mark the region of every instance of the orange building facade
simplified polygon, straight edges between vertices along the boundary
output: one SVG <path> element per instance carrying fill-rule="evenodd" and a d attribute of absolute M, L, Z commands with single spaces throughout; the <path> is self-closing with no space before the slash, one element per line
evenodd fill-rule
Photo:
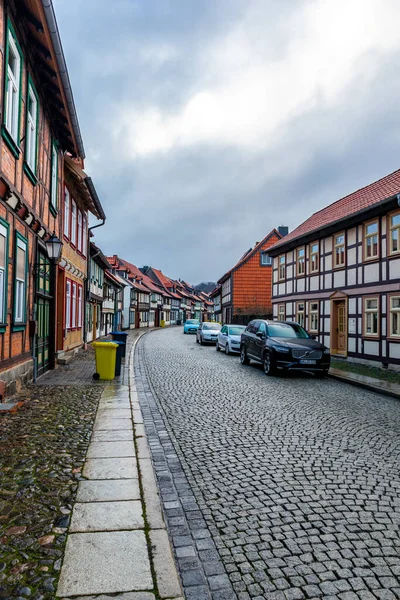
<path fill-rule="evenodd" d="M 280 227 L 273 230 L 261 241 L 243 255 L 236 265 L 221 277 L 218 281 L 221 293 L 220 314 L 216 314 L 217 319 L 224 323 L 241 323 L 245 324 L 254 317 L 270 317 L 272 313 L 272 260 L 267 250 L 287 233 L 287 227 Z"/>

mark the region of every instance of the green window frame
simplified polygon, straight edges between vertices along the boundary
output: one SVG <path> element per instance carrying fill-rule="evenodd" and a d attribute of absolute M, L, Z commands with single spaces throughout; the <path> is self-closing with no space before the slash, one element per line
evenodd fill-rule
<path fill-rule="evenodd" d="M 9 223 L 0 217 L 0 333 L 4 332 L 7 324 L 8 294 L 8 268 L 9 246 L 9 236 L 10 228 Z"/>
<path fill-rule="evenodd" d="M 20 133 L 22 102 L 23 53 L 10 20 L 7 20 L 6 46 L 4 70 L 5 74 L 4 81 L 4 98 L 3 115 L 2 134 L 14 157 L 18 159 L 20 152 Z"/>
<path fill-rule="evenodd" d="M 26 104 L 26 116 L 25 139 L 25 155 L 24 170 L 33 184 L 37 184 L 37 167 L 38 145 L 39 115 L 39 99 L 31 77 L 28 73 L 28 80 Z"/>
<path fill-rule="evenodd" d="M 57 142 L 53 139 L 51 147 L 51 173 L 50 196 L 50 209 L 53 215 L 56 216 L 58 211 L 58 185 L 59 181 L 58 176 L 58 146 Z"/>
<path fill-rule="evenodd" d="M 16 231 L 15 234 L 14 259 L 14 287 L 13 322 L 13 330 L 21 330 L 25 329 L 27 320 L 27 303 L 28 265 L 28 239 Z"/>

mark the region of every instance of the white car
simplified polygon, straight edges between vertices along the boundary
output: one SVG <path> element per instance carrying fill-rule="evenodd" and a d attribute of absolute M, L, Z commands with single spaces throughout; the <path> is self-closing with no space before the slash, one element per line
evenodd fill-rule
<path fill-rule="evenodd" d="M 228 324 L 223 326 L 218 335 L 216 346 L 216 351 L 224 350 L 227 355 L 231 353 L 240 353 L 241 334 L 245 331 L 246 327 L 239 325 Z"/>
<path fill-rule="evenodd" d="M 218 323 L 210 322 L 202 322 L 199 327 L 196 333 L 196 342 L 201 344 L 210 343 L 216 343 L 219 332 L 222 326 Z"/>

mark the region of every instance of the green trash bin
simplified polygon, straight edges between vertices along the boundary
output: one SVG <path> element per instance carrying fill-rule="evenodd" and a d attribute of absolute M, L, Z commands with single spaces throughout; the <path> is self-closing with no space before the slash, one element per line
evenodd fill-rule
<path fill-rule="evenodd" d="M 124 347 L 122 353 L 122 358 L 125 358 L 126 354 L 126 345 L 128 334 L 129 333 L 118 331 L 113 331 L 115 332 L 111 332 L 111 334 L 113 342 L 120 342 L 124 343 Z"/>

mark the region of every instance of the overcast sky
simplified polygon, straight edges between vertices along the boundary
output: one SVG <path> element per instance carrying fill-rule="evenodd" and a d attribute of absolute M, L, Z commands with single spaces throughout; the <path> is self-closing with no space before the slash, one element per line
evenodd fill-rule
<path fill-rule="evenodd" d="M 195 282 L 218 279 L 246 250 L 281 223 L 292 229 L 318 209 L 398 168 L 400 140 L 399 116 L 400 96 L 400 0 L 112 0 L 53 0 L 77 107 L 87 157 L 85 167 L 93 179 L 107 215 L 106 225 L 96 231 L 96 241 L 106 254 L 117 254 L 139 266 L 152 265 L 172 277 Z"/>

